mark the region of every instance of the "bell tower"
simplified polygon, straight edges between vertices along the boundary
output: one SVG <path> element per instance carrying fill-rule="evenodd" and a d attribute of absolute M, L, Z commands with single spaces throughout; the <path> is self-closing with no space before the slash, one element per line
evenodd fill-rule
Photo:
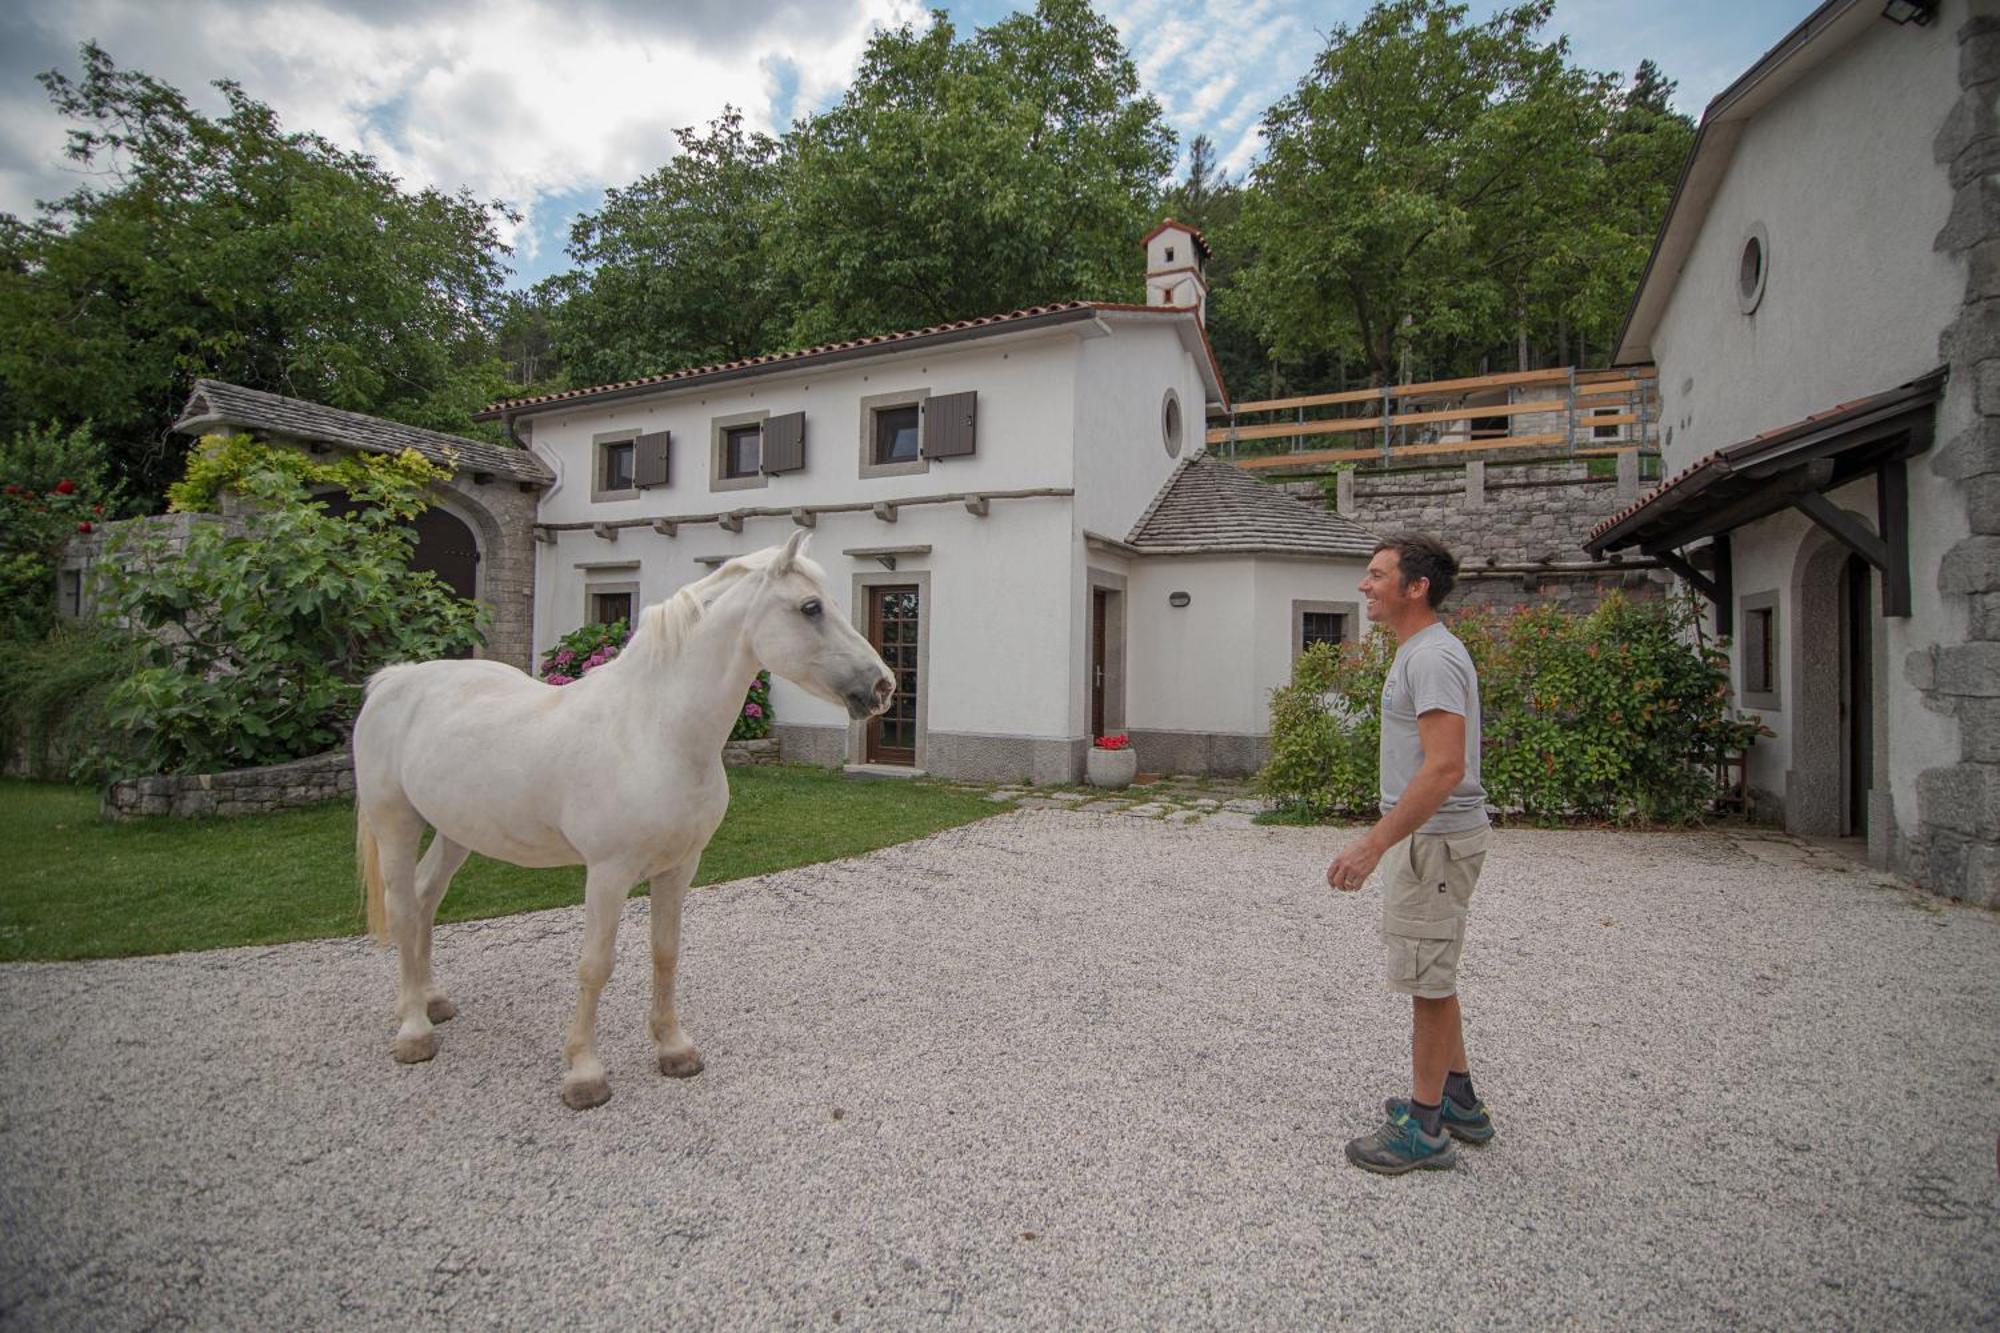
<path fill-rule="evenodd" d="M 1145 304 L 1149 306 L 1191 307 L 1204 325 L 1208 291 L 1204 273 L 1205 263 L 1210 257 L 1210 248 L 1199 230 L 1168 217 L 1141 239 L 1147 255 Z"/>

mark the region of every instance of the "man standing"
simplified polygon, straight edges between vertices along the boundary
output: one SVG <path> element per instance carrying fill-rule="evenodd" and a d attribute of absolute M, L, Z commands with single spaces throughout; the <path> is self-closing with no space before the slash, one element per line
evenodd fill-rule
<path fill-rule="evenodd" d="M 1411 1096 L 1387 1100 L 1388 1120 L 1374 1133 L 1345 1145 L 1350 1162 L 1382 1174 L 1454 1167 L 1458 1157 L 1453 1138 L 1481 1144 L 1494 1136 L 1491 1118 L 1474 1093 L 1464 1046 L 1456 977 L 1468 907 L 1487 849 L 1489 828 L 1480 776 L 1480 708 L 1476 670 L 1464 646 L 1438 619 L 1437 608 L 1454 585 L 1458 562 L 1440 543 L 1420 535 L 1394 535 L 1377 546 L 1360 587 L 1368 619 L 1392 632 L 1400 645 L 1386 679 L 1380 710 L 1380 819 L 1363 837 L 1343 851 L 1327 870 L 1328 884 L 1337 890 L 1357 891 L 1379 862 L 1382 870 L 1388 986 L 1414 999 Z"/>

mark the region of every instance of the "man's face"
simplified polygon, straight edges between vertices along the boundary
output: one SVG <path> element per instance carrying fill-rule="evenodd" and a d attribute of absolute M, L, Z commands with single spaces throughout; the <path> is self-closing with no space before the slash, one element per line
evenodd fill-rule
<path fill-rule="evenodd" d="M 1408 601 L 1412 594 L 1423 596 L 1425 590 L 1423 585 L 1414 588 L 1406 587 L 1401 573 L 1399 556 L 1393 549 L 1375 552 L 1358 587 L 1364 599 L 1366 618 L 1372 622 L 1380 622 L 1387 618 L 1394 619 L 1400 604 Z"/>

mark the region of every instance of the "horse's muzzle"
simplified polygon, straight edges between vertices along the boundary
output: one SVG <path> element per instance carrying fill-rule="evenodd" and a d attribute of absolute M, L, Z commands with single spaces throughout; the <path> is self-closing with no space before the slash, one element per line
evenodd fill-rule
<path fill-rule="evenodd" d="M 880 714 L 889 708 L 894 692 L 894 679 L 884 672 L 867 683 L 850 692 L 847 696 L 847 704 L 851 717 L 858 720 Z"/>

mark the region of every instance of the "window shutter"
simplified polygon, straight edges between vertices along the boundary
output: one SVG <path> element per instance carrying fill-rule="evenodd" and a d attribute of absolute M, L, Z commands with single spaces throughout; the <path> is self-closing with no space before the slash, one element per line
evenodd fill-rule
<path fill-rule="evenodd" d="M 764 423 L 761 471 L 768 475 L 803 470 L 805 464 L 804 451 L 804 437 L 805 415 L 802 411 L 769 418 Z"/>
<path fill-rule="evenodd" d="M 933 396 L 924 403 L 921 454 L 926 459 L 972 456 L 975 452 L 976 390 L 961 393 Z"/>
<path fill-rule="evenodd" d="M 635 441 L 633 485 L 640 489 L 668 485 L 670 481 L 670 455 L 671 431 L 640 435 Z"/>

